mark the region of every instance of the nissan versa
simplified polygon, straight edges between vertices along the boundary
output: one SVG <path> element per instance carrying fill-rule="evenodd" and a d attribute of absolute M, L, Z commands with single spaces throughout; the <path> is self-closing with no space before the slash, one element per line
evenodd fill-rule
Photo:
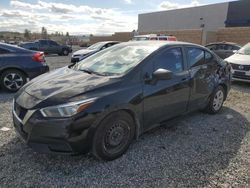
<path fill-rule="evenodd" d="M 130 42 L 118 44 L 95 54 L 72 66 L 65 67 L 46 74 L 34 79 L 21 88 L 14 98 L 13 105 L 13 114 L 14 126 L 26 143 L 36 151 L 46 153 L 54 152 L 63 153 L 84 153 L 90 151 L 99 159 L 112 160 L 122 155 L 128 148 L 131 142 L 144 132 L 163 123 L 168 119 L 192 111 L 201 109 L 209 113 L 214 114 L 220 111 L 229 91 L 231 77 L 230 65 L 225 62 L 212 52 L 201 46 L 188 43 L 178 42 L 140 41 L 142 42 Z"/>

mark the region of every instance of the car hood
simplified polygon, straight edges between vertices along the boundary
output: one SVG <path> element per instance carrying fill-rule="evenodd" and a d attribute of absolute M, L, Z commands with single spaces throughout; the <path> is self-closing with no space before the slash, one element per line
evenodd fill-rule
<path fill-rule="evenodd" d="M 229 57 L 230 58 L 225 59 L 227 62 L 232 63 L 246 65 L 250 65 L 250 55 L 235 54 Z"/>
<path fill-rule="evenodd" d="M 39 77 L 34 79 L 28 83 L 25 87 L 23 92 L 37 99 L 37 103 L 28 106 L 27 108 L 31 108 L 40 102 L 48 99 L 56 103 L 56 102 L 60 103 L 69 101 L 70 99 L 80 95 L 88 93 L 88 92 L 101 87 L 109 84 L 113 82 L 118 79 L 113 79 L 109 77 L 98 76 L 96 75 L 91 75 L 80 71 L 76 71 L 69 68 L 65 67 Z"/>
<path fill-rule="evenodd" d="M 73 53 L 73 55 L 85 55 L 91 53 L 97 52 L 99 50 L 97 50 L 83 49 L 81 50 L 79 50 Z"/>

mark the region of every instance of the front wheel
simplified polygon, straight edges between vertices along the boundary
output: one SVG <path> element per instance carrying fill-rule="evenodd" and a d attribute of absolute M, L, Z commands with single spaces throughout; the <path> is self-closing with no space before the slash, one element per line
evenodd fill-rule
<path fill-rule="evenodd" d="M 15 92 L 21 88 L 26 82 L 26 77 L 22 72 L 12 69 L 14 70 L 8 70 L 2 73 L 0 80 L 2 88 L 8 91 Z"/>
<path fill-rule="evenodd" d="M 215 114 L 219 112 L 223 106 L 223 105 L 225 98 L 225 91 L 223 87 L 222 86 L 218 86 L 211 96 L 210 100 L 205 110 L 207 112 L 211 114 Z"/>
<path fill-rule="evenodd" d="M 127 112 L 123 111 L 119 111 L 119 112 L 112 113 L 102 120 L 97 129 L 94 135 L 93 141 L 92 152 L 97 159 L 108 160 L 113 160 L 119 157 L 123 154 L 125 153 L 133 139 L 135 134 L 135 127 L 133 118 Z"/>

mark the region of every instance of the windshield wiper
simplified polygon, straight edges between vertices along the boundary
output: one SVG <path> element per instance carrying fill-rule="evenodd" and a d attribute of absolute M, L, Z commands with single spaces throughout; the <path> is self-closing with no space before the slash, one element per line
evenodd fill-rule
<path fill-rule="evenodd" d="M 103 73 L 96 72 L 90 69 L 79 69 L 79 70 L 89 74 L 93 74 L 101 76 L 106 76 L 106 74 L 101 74 Z"/>

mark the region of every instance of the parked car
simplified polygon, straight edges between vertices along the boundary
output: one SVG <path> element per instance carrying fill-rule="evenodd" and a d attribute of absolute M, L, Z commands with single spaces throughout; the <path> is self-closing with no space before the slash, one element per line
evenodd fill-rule
<path fill-rule="evenodd" d="M 220 57 L 223 59 L 227 58 L 228 57 L 229 57 L 234 54 L 234 51 L 240 50 L 241 46 L 235 43 L 225 42 L 220 42 L 218 43 L 211 43 L 205 46 L 206 47 L 215 53 Z"/>
<path fill-rule="evenodd" d="M 99 42 L 94 44 L 87 48 L 79 50 L 73 53 L 71 58 L 71 62 L 74 63 L 78 62 L 82 60 L 90 55 L 91 55 L 102 50 L 117 44 L 121 42 L 117 41 L 102 41 L 104 42 Z"/>
<path fill-rule="evenodd" d="M 133 41 L 142 41 L 153 40 L 168 41 L 177 41 L 177 38 L 175 36 L 169 35 L 170 36 L 165 35 L 149 34 L 147 35 L 138 35 L 133 37 L 132 40 Z"/>
<path fill-rule="evenodd" d="M 239 50 L 233 55 L 226 59 L 231 65 L 232 69 L 232 79 L 235 80 L 239 81 L 250 82 L 250 43 L 248 43 Z"/>
<path fill-rule="evenodd" d="M 48 66 L 45 62 L 45 58 L 43 52 L 38 52 L 25 49 L 15 46 L 3 43 L 0 43 L 0 82 L 1 88 L 2 88 L 8 91 L 14 92 L 21 88 L 28 80 L 32 79 L 37 76 L 49 71 L 49 67 Z"/>
<path fill-rule="evenodd" d="M 19 46 L 24 48 L 32 50 L 41 51 L 45 53 L 46 54 L 55 54 L 67 56 L 68 54 L 72 52 L 72 48 L 69 46 L 65 45 L 61 45 L 56 42 L 52 40 L 44 39 L 40 39 L 42 40 L 37 40 L 33 42 L 29 42 L 21 43 Z"/>
<path fill-rule="evenodd" d="M 145 42 L 128 42 L 119 44 L 97 53 L 72 66 L 68 66 L 57 70 L 33 80 L 25 85 L 14 98 L 13 114 L 14 126 L 26 143 L 36 151 L 46 153 L 54 152 L 63 153 L 79 153 L 91 151 L 98 159 L 112 160 L 122 155 L 128 148 L 132 140 L 148 130 L 163 123 L 168 119 L 192 111 L 202 109 L 209 113 L 214 114 L 220 111 L 230 89 L 230 65 L 225 62 L 206 48 L 195 44 L 179 42 Z"/>

